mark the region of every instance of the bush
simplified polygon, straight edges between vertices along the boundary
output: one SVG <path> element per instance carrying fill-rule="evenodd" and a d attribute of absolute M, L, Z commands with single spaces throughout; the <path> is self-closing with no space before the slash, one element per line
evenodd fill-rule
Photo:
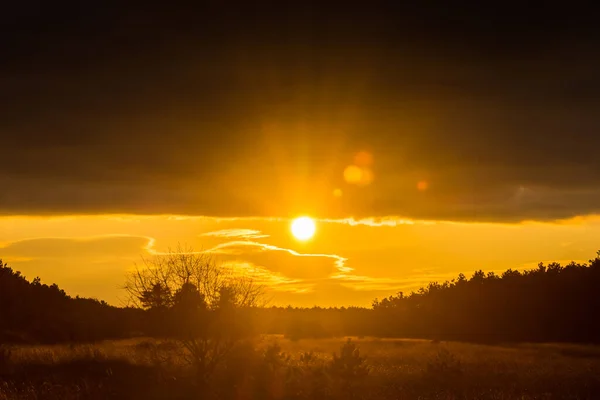
<path fill-rule="evenodd" d="M 334 377 L 338 377 L 344 380 L 353 381 L 362 379 L 369 374 L 369 369 L 365 362 L 365 358 L 360 356 L 360 351 L 354 342 L 348 339 L 349 340 L 340 347 L 340 356 L 334 353 L 331 365 L 331 372 Z"/>
<path fill-rule="evenodd" d="M 339 356 L 334 353 L 329 369 L 330 374 L 332 381 L 332 388 L 335 393 L 346 398 L 353 398 L 360 392 L 359 388 L 369 374 L 370 371 L 365 362 L 365 358 L 360 356 L 360 352 L 355 343 L 349 340 L 341 346 Z"/>

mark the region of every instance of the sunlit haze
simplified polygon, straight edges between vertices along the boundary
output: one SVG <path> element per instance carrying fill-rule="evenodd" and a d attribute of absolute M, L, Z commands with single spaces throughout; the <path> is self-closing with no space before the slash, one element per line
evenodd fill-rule
<path fill-rule="evenodd" d="M 216 256 L 223 263 L 235 266 L 243 273 L 251 272 L 269 287 L 273 305 L 369 305 L 373 299 L 402 291 L 415 290 L 431 281 L 441 281 L 480 269 L 487 271 L 533 268 L 541 261 L 586 261 L 596 253 L 600 234 L 600 217 L 587 217 L 554 222 L 498 223 L 455 222 L 408 220 L 399 218 L 341 219 L 315 218 L 318 231 L 310 240 L 302 241 L 291 235 L 290 228 L 293 220 L 285 218 L 235 218 L 129 215 L 91 216 L 80 215 L 65 217 L 4 217 L 0 219 L 0 238 L 2 258 L 29 277 L 40 276 L 45 282 L 59 282 L 69 293 L 97 297 L 119 305 L 123 299 L 122 286 L 125 273 L 145 257 L 183 243 Z"/>

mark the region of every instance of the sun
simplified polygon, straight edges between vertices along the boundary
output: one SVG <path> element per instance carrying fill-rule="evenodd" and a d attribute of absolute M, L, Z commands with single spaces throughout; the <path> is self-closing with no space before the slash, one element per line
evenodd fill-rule
<path fill-rule="evenodd" d="M 296 239 L 304 241 L 310 239 L 314 234 L 316 230 L 315 222 L 312 218 L 305 216 L 294 219 L 291 225 L 291 231 L 293 235 Z"/>

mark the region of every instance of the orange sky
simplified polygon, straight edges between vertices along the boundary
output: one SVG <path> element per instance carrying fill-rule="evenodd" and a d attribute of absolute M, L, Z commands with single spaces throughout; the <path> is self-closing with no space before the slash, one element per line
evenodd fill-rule
<path fill-rule="evenodd" d="M 0 217 L 0 255 L 14 268 L 20 270 L 29 278 L 40 276 L 45 283 L 56 282 L 70 294 L 96 297 L 118 305 L 125 296 L 121 288 L 127 270 L 146 256 L 183 243 L 213 254 L 223 263 L 236 265 L 242 271 L 250 271 L 268 286 L 272 305 L 353 305 L 368 306 L 374 298 L 415 289 L 428 281 L 452 278 L 462 271 L 469 276 L 474 270 L 499 271 L 509 268 L 531 268 L 541 261 L 586 261 L 595 255 L 600 235 L 600 217 L 579 218 L 552 223 L 524 223 L 518 224 L 438 222 L 412 221 L 390 218 L 382 220 L 317 220 L 317 232 L 311 241 L 301 242 L 292 237 L 289 227 L 290 220 L 281 218 L 218 218 L 208 217 L 108 215 L 104 216 L 42 217 Z"/>

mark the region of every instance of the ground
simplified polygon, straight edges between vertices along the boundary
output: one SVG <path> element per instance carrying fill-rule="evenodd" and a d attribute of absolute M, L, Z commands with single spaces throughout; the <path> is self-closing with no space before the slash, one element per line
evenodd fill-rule
<path fill-rule="evenodd" d="M 251 343 L 246 343 L 231 351 L 226 362 L 217 369 L 207 385 L 199 385 L 176 344 L 148 339 L 103 342 L 92 345 L 30 346 L 6 348 L 0 352 L 0 399 L 96 399 L 121 398 L 136 399 L 181 398 L 290 399 L 310 398 L 337 399 L 584 399 L 600 399 L 600 347 L 564 344 L 479 345 L 465 343 L 394 339 L 352 338 L 349 346 L 346 338 L 290 341 L 282 337 L 266 336 Z"/>

